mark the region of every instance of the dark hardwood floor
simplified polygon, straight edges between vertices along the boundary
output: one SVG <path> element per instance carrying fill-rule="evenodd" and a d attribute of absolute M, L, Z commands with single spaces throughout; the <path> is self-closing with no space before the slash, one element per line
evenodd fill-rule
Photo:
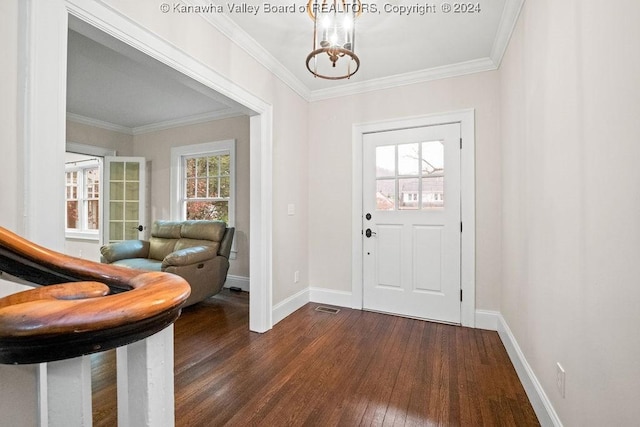
<path fill-rule="evenodd" d="M 404 426 L 423 425 L 456 426 L 535 426 L 539 424 L 497 333 L 433 323 L 343 308 L 336 315 L 315 311 L 317 304 L 308 304 L 264 334 L 248 332 L 248 294 L 225 291 L 217 296 L 185 310 L 175 326 L 175 364 L 176 426 L 303 426 Z M 115 403 L 115 356 L 113 351 L 92 356 L 94 426 L 115 426 L 117 415 Z"/>

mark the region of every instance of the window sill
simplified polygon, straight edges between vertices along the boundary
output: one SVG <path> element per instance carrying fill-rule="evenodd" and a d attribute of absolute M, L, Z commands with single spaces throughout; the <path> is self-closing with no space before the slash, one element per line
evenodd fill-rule
<path fill-rule="evenodd" d="M 65 238 L 67 239 L 82 240 L 95 241 L 99 241 L 99 233 L 97 232 L 88 232 L 70 231 L 66 231 L 65 234 Z"/>

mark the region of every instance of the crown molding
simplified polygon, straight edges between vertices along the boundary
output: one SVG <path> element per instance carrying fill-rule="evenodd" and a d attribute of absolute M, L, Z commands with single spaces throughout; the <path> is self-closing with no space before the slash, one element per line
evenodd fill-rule
<path fill-rule="evenodd" d="M 525 0 L 506 0 L 492 48 L 489 57 L 402 74 L 312 91 L 296 77 L 280 62 L 232 20 L 224 14 L 200 14 L 201 17 L 260 63 L 304 99 L 310 102 L 351 95 L 400 86 L 465 75 L 479 72 L 490 71 L 498 69 L 502 60 Z M 209 4 L 208 0 L 183 0 L 188 4 L 202 6 Z"/>
<path fill-rule="evenodd" d="M 223 119 L 243 116 L 244 114 L 231 109 L 225 109 L 225 110 L 195 115 L 190 116 L 178 119 L 165 121 L 148 125 L 132 128 L 132 134 L 136 135 L 153 132 L 169 129 L 182 126 L 193 125 Z"/>
<path fill-rule="evenodd" d="M 122 133 L 128 135 L 133 135 L 133 129 L 131 128 L 100 120 L 76 114 L 72 113 L 67 113 L 66 116 L 67 120 L 76 123 L 90 126 L 106 130 Z"/>
<path fill-rule="evenodd" d="M 215 28 L 255 59 L 305 100 L 309 101 L 311 92 L 304 84 L 279 61 L 260 44 L 232 20 L 224 14 L 208 14 L 202 13 L 199 15 Z M 184 0 L 184 3 L 196 6 L 205 6 L 211 3 L 207 0 Z"/>
<path fill-rule="evenodd" d="M 494 39 L 494 43 L 491 50 L 490 57 L 496 65 L 497 68 L 499 68 L 516 25 L 525 0 L 507 0 L 505 4 L 496 35 Z"/>
<path fill-rule="evenodd" d="M 455 64 L 427 69 L 418 71 L 355 83 L 327 89 L 317 90 L 312 92 L 310 101 L 318 101 L 337 97 L 353 95 L 361 93 L 392 88 L 407 85 L 442 79 L 480 72 L 497 70 L 497 66 L 489 57 Z"/>
<path fill-rule="evenodd" d="M 121 133 L 132 136 L 174 128 L 182 126 L 192 125 L 202 123 L 229 118 L 243 116 L 244 113 L 229 109 L 190 116 L 178 119 L 164 121 L 147 125 L 131 128 L 92 118 L 71 113 L 67 113 L 67 120 L 73 122 L 107 130 Z"/>

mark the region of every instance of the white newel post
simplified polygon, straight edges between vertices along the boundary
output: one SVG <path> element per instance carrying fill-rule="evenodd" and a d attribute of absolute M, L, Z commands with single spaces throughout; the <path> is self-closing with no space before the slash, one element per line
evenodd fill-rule
<path fill-rule="evenodd" d="M 46 407 L 48 427 L 67 426 L 90 427 L 92 423 L 92 412 L 91 365 L 90 356 L 82 356 L 76 358 L 46 363 L 46 386 L 48 407 Z"/>
<path fill-rule="evenodd" d="M 118 422 L 118 427 L 173 427 L 175 423 L 174 396 L 174 365 L 173 324 L 158 333 L 144 340 L 117 349 Z"/>
<path fill-rule="evenodd" d="M 39 421 L 40 406 L 39 391 L 39 365 L 0 365 L 0 425 L 10 427 L 16 427 L 47 426 Z"/>
<path fill-rule="evenodd" d="M 0 365 L 0 425 L 8 427 L 88 427 L 92 426 L 91 391 L 91 369 L 89 355 L 76 358 L 40 364 L 14 365 Z"/>

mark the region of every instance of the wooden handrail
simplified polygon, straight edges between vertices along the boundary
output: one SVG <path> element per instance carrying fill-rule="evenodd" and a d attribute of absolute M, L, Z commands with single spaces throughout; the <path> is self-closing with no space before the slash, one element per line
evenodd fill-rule
<path fill-rule="evenodd" d="M 98 263 L 62 254 L 35 244 L 5 229 L 0 226 L 0 270 L 16 277 L 45 286 L 13 294 L 0 299 L 0 363 L 7 364 L 39 363 L 76 357 L 125 345 L 145 338 L 172 324 L 180 316 L 180 310 L 190 293 L 190 287 L 184 279 L 172 274 L 139 270 Z"/>

